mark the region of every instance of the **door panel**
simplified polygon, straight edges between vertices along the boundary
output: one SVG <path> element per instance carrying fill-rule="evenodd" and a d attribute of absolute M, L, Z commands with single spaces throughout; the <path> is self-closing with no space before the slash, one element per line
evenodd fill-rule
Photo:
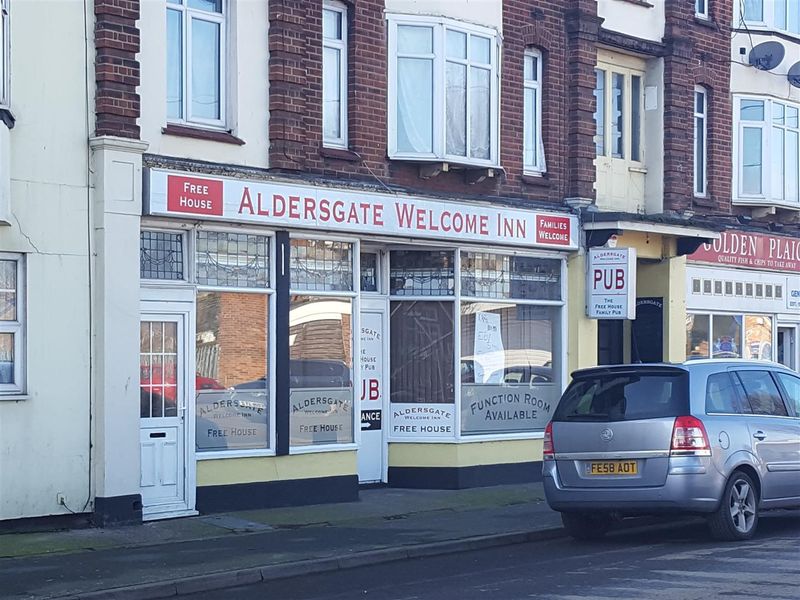
<path fill-rule="evenodd" d="M 142 317 L 140 333 L 140 422 L 141 492 L 145 519 L 157 516 L 171 516 L 177 511 L 185 511 L 189 508 L 186 503 L 187 490 L 186 469 L 186 368 L 185 317 L 180 314 L 146 314 Z"/>
<path fill-rule="evenodd" d="M 385 353 L 386 311 L 385 300 L 362 300 L 360 336 L 361 346 L 361 380 L 360 384 L 361 436 L 357 459 L 358 465 L 359 482 L 364 483 L 378 482 L 383 481 L 385 444 L 384 440 L 385 388 L 386 384 L 385 369 Z"/>

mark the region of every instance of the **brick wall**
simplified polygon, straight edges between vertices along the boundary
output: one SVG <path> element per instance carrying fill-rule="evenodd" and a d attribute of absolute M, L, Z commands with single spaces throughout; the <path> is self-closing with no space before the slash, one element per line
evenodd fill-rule
<path fill-rule="evenodd" d="M 348 93 L 349 115 L 349 151 L 322 150 L 321 79 L 321 3 L 317 0 L 280 0 L 270 3 L 270 166 L 278 171 L 302 172 L 333 178 L 359 180 L 377 184 L 376 177 L 388 185 L 396 185 L 423 192 L 486 197 L 515 197 L 524 200 L 560 203 L 566 195 L 592 194 L 593 169 L 591 107 L 585 107 L 586 97 L 592 99 L 594 51 L 587 43 L 580 44 L 577 54 L 567 56 L 566 9 L 580 4 L 583 16 L 594 12 L 594 0 L 536 2 L 511 0 L 504 1 L 504 38 L 501 81 L 500 159 L 506 174 L 470 184 L 468 171 L 452 170 L 424 180 L 419 175 L 419 164 L 387 159 L 387 33 L 383 0 L 355 0 L 349 3 L 349 68 Z M 543 178 L 522 177 L 523 56 L 526 45 L 540 49 L 544 57 L 543 116 L 547 176 Z M 573 75 L 582 74 L 573 92 L 582 99 L 580 113 L 591 121 L 573 127 L 568 118 L 568 67 Z M 574 173 L 580 183 L 578 192 L 569 183 L 568 173 Z M 578 158 L 567 162 L 567 154 L 573 150 Z M 578 59 L 580 66 L 568 65 Z"/>
<path fill-rule="evenodd" d="M 731 212 L 732 147 L 731 142 L 732 119 L 730 93 L 730 24 L 732 20 L 732 2 L 713 0 L 709 2 L 710 20 L 695 19 L 693 2 L 667 2 L 665 41 L 668 53 L 665 59 L 665 188 L 664 209 L 680 211 L 690 208 L 699 214 L 714 214 Z M 707 192 L 706 198 L 693 198 L 693 140 L 694 136 L 693 111 L 694 88 L 698 84 L 708 89 Z"/>
<path fill-rule="evenodd" d="M 140 47 L 140 35 L 137 23 L 140 12 L 139 0 L 94 0 L 95 22 L 95 39 L 96 119 L 95 136 L 110 135 L 138 139 L 140 134 L 138 119 L 140 115 L 140 98 L 136 88 L 140 82 L 140 67 L 137 57 Z"/>

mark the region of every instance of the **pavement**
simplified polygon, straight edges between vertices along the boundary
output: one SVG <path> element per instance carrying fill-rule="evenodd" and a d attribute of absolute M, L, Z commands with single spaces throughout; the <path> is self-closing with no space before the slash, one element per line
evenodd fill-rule
<path fill-rule="evenodd" d="M 541 482 L 460 490 L 415 490 L 388 488 L 363 489 L 357 502 L 235 512 L 145 523 L 139 526 L 102 529 L 95 528 L 31 533 L 0 534 L 0 599 L 65 598 L 140 600 L 186 596 L 202 591 L 424 556 L 430 556 L 554 538 L 564 535 L 559 515 L 547 507 Z"/>

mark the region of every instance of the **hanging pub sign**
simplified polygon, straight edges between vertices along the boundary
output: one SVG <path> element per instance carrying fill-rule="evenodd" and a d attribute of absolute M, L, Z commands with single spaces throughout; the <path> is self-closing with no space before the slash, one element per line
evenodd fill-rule
<path fill-rule="evenodd" d="M 589 318 L 600 319 L 622 319 L 633 320 L 636 316 L 636 250 L 632 248 L 590 248 L 589 253 L 586 287 L 587 285 L 587 314 Z"/>
<path fill-rule="evenodd" d="M 559 250 L 577 250 L 579 233 L 576 216 L 564 213 L 547 213 L 487 204 L 470 204 L 445 200 L 424 199 L 408 195 L 381 193 L 307 185 L 291 182 L 271 180 L 245 180 L 150 169 L 146 178 L 145 214 L 275 226 L 321 229 L 341 232 L 360 233 L 367 231 L 377 234 L 450 240 L 483 242 L 514 246 L 551 248 Z"/>

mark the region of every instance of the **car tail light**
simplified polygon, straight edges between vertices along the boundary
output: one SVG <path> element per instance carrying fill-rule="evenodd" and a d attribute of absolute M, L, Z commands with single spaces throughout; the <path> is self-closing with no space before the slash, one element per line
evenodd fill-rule
<path fill-rule="evenodd" d="M 550 460 L 554 459 L 554 449 L 552 427 L 552 422 L 549 422 L 546 427 L 544 432 L 543 445 L 543 460 Z"/>
<path fill-rule="evenodd" d="M 710 455 L 710 446 L 708 436 L 702 421 L 692 416 L 681 416 L 676 418 L 673 429 L 672 436 L 671 451 L 681 454 L 688 453 L 706 455 Z"/>

